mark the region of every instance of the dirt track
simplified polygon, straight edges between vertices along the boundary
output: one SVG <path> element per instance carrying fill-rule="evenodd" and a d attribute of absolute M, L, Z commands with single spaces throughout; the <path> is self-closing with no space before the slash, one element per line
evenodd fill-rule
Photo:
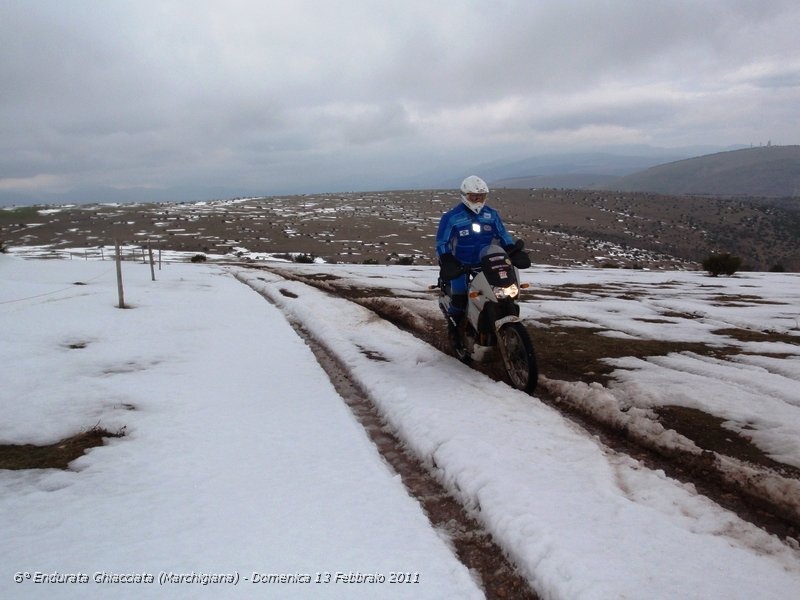
<path fill-rule="evenodd" d="M 721 459 L 710 449 L 699 455 L 663 448 L 636 434 L 623 424 L 598 421 L 594 416 L 565 403 L 554 393 L 549 390 L 544 376 L 536 393 L 537 398 L 550 405 L 615 451 L 627 454 L 653 469 L 660 469 L 677 480 L 693 484 L 698 491 L 748 521 L 782 538 L 794 539 L 800 544 L 800 520 L 794 510 L 773 501 L 766 495 L 759 481 L 745 472 L 732 475 L 722 468 Z M 400 302 L 381 293 L 337 284 L 335 279 L 306 276 L 285 269 L 269 268 L 286 279 L 295 279 L 356 302 L 442 351 L 451 353 L 446 341 L 444 324 L 409 312 Z M 694 415 L 665 410 L 661 417 L 662 424 L 684 433 L 692 433 L 692 440 L 703 448 L 714 447 L 719 428 L 706 425 Z M 584 363 L 564 361 L 560 355 L 557 376 L 568 378 L 583 376 Z M 541 330 L 529 329 L 542 357 L 558 354 L 548 344 L 548 337 Z M 506 377 L 501 369 L 493 365 L 475 367 L 497 381 Z M 764 465 L 767 470 L 781 469 L 791 479 L 800 479 L 800 473 L 783 465 Z M 741 447 L 725 448 L 731 454 L 745 454 L 751 450 L 750 444 L 741 441 Z M 548 361 L 540 361 L 540 371 L 552 378 L 554 367 Z M 747 463 L 756 464 L 762 457 L 746 456 Z M 606 347 L 597 351 L 610 351 Z"/>
<path fill-rule="evenodd" d="M 526 580 L 517 574 L 516 569 L 507 559 L 502 551 L 493 541 L 490 534 L 470 516 L 423 465 L 404 445 L 382 418 L 367 394 L 356 384 L 346 369 L 328 350 L 297 323 L 292 323 L 293 327 L 306 342 L 329 377 L 335 389 L 347 404 L 382 456 L 401 478 L 406 489 L 418 501 L 429 518 L 433 527 L 450 540 L 459 559 L 474 574 L 478 575 L 487 599 L 491 600 L 511 598 L 521 600 L 535 600 L 540 597 L 531 589 Z"/>

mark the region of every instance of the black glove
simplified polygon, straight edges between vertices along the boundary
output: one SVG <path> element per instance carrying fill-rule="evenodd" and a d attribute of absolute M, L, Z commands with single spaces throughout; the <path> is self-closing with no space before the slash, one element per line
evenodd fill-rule
<path fill-rule="evenodd" d="M 523 251 L 524 247 L 524 242 L 518 238 L 515 243 L 515 244 L 504 247 L 504 248 L 508 254 L 513 266 L 519 269 L 525 269 L 531 267 L 531 261 L 527 253 Z"/>
<path fill-rule="evenodd" d="M 463 264 L 450 253 L 446 253 L 439 258 L 440 270 L 440 278 L 444 281 L 449 281 L 458 277 L 465 273 L 465 268 Z"/>

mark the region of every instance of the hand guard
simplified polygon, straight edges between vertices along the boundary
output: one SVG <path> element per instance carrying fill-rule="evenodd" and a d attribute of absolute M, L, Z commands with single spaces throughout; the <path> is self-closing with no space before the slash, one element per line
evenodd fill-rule
<path fill-rule="evenodd" d="M 504 248 L 508 254 L 513 266 L 519 269 L 525 269 L 531 267 L 531 261 L 527 253 L 523 251 L 524 243 L 521 239 L 517 239 L 514 245 L 504 247 Z"/>
<path fill-rule="evenodd" d="M 449 281 L 463 275 L 466 271 L 464 265 L 456 258 L 452 254 L 448 253 L 439 257 L 440 271 L 440 278 L 444 281 Z"/>

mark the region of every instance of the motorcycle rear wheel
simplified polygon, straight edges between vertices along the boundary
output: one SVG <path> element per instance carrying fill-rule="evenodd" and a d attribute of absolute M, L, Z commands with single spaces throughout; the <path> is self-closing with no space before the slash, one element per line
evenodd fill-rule
<path fill-rule="evenodd" d="M 515 388 L 531 393 L 535 390 L 538 378 L 538 367 L 533 344 L 525 327 L 520 322 L 512 322 L 503 326 L 498 333 L 498 343 L 501 347 L 504 364 L 511 383 Z"/>

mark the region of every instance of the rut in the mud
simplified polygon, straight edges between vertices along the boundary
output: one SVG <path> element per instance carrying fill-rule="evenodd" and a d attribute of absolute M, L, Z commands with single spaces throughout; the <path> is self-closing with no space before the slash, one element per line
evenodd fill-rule
<path fill-rule="evenodd" d="M 488 600 L 512 598 L 523 600 L 537 600 L 539 597 L 504 554 L 488 533 L 446 490 L 413 454 L 409 452 L 381 417 L 369 397 L 352 379 L 343 365 L 321 344 L 311 336 L 298 323 L 291 323 L 300 336 L 304 339 L 329 377 L 336 390 L 345 401 L 384 459 L 401 478 L 405 487 L 413 497 L 417 499 L 434 527 L 451 542 L 459 559 L 478 578 Z M 369 357 L 375 360 L 386 360 L 379 355 Z M 286 290 L 279 290 L 286 296 Z"/>
<path fill-rule="evenodd" d="M 349 377 L 346 370 L 325 348 L 300 329 L 301 334 L 330 378 L 335 388 L 350 408 L 384 458 L 401 477 L 406 488 L 420 503 L 434 526 L 451 540 L 459 558 L 468 568 L 479 574 L 487 599 L 502 598 L 534 599 L 538 597 L 503 554 L 500 548 L 492 541 L 491 537 L 435 479 L 415 457 L 407 450 L 382 419 L 368 397 Z"/>

